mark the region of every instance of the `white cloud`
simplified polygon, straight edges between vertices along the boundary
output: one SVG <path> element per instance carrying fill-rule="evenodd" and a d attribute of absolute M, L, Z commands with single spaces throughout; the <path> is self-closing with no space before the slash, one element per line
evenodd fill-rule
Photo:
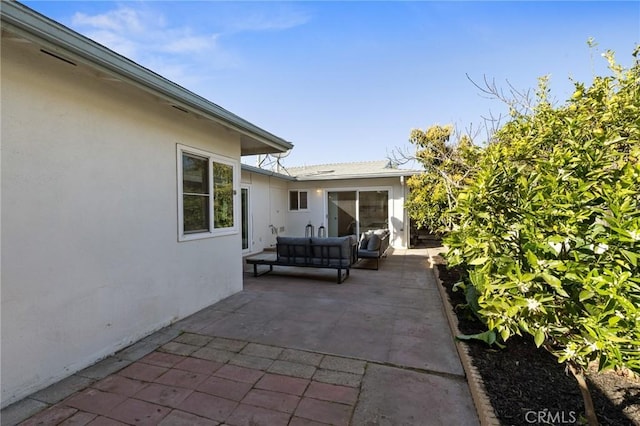
<path fill-rule="evenodd" d="M 215 48 L 218 37 L 218 35 L 202 36 L 193 36 L 187 35 L 187 36 L 176 38 L 170 41 L 163 47 L 166 52 L 182 54 L 180 53 L 200 52 Z"/>
<path fill-rule="evenodd" d="M 172 24 L 161 14 L 144 5 L 139 8 L 119 5 L 116 9 L 100 14 L 92 15 L 77 12 L 72 19 L 72 24 L 76 29 L 95 41 L 175 82 L 187 86 L 194 86 L 199 80 L 207 77 L 211 69 L 230 68 L 237 64 L 237 59 L 219 46 L 218 40 L 219 34 L 202 31 L 198 33 L 188 26 L 177 24 Z"/>
<path fill-rule="evenodd" d="M 143 14 L 139 11 L 128 7 L 120 7 L 117 9 L 101 14 L 91 16 L 80 12 L 76 13 L 72 19 L 73 26 L 97 28 L 97 29 L 131 33 L 139 33 L 145 31 L 145 22 L 150 22 L 150 18 L 154 18 L 148 14 Z"/>
<path fill-rule="evenodd" d="M 85 33 L 85 35 L 95 41 L 122 55 L 132 59 L 136 56 L 138 48 L 138 43 L 125 37 L 119 33 L 107 30 L 91 30 Z"/>
<path fill-rule="evenodd" d="M 199 84 L 212 79 L 212 70 L 233 69 L 243 63 L 240 52 L 229 50 L 222 42 L 241 32 L 272 31 L 284 30 L 307 23 L 310 16 L 294 8 L 273 4 L 266 5 L 225 3 L 202 3 L 190 9 L 186 6 L 176 9 L 177 13 L 166 15 L 161 11 L 162 3 L 138 3 L 116 4 L 112 10 L 94 15 L 78 12 L 73 15 L 71 23 L 74 28 L 97 42 L 179 84 L 196 91 Z"/>
<path fill-rule="evenodd" d="M 233 32 L 258 31 L 262 31 L 285 30 L 306 24 L 310 19 L 310 15 L 303 11 L 286 7 L 280 7 L 275 10 L 273 5 L 267 10 L 254 10 L 249 13 L 244 13 L 240 14 L 233 19 L 227 22 L 227 28 Z"/>
<path fill-rule="evenodd" d="M 82 13 L 76 13 L 71 21 L 73 25 L 95 40 L 122 54 L 137 56 L 144 56 L 144 53 L 154 52 L 191 53 L 205 50 L 215 47 L 216 34 L 210 34 L 194 35 L 192 30 L 185 26 L 170 26 L 163 15 L 154 12 L 147 8 L 143 9 L 134 9 L 130 7 L 120 6 L 116 9 L 97 15 L 89 15 Z"/>

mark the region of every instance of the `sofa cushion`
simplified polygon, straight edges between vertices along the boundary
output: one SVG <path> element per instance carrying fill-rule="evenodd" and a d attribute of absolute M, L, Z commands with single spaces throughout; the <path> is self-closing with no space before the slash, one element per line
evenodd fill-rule
<path fill-rule="evenodd" d="M 312 256 L 310 248 L 311 240 L 306 237 L 285 237 L 277 236 L 277 253 L 278 257 L 298 257 L 303 258 Z"/>
<path fill-rule="evenodd" d="M 310 264 L 315 266 L 324 267 L 333 267 L 337 268 L 338 267 L 345 268 L 350 267 L 351 263 L 350 259 L 328 258 L 322 258 L 318 257 L 318 258 L 315 257 L 311 259 Z"/>
<path fill-rule="evenodd" d="M 311 240 L 313 253 L 312 254 L 314 258 L 348 259 L 350 258 L 351 242 L 351 238 L 348 236 L 344 237 L 313 238 Z"/>
<path fill-rule="evenodd" d="M 374 233 L 369 239 L 368 242 L 366 250 L 371 251 L 380 250 L 381 240 L 380 236 Z"/>

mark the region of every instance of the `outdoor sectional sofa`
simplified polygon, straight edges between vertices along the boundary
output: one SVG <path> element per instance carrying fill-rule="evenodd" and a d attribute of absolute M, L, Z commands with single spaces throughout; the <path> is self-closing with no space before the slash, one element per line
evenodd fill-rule
<path fill-rule="evenodd" d="M 254 268 L 254 276 L 258 276 L 257 265 L 268 265 L 270 269 L 259 275 L 272 271 L 274 265 L 283 266 L 324 268 L 337 269 L 337 283 L 339 284 L 349 277 L 351 267 L 355 260 L 357 240 L 356 236 L 332 237 L 325 238 L 317 237 L 286 237 L 278 236 L 275 257 L 254 256 L 246 259 L 247 264 L 252 264 Z"/>

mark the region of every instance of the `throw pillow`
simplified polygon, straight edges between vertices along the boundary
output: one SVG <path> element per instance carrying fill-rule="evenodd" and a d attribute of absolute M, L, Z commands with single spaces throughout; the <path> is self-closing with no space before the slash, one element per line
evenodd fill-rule
<path fill-rule="evenodd" d="M 375 234 L 373 234 L 369 239 L 367 246 L 367 250 L 371 251 L 375 251 L 379 249 L 381 244 L 381 240 L 379 236 Z"/>
<path fill-rule="evenodd" d="M 364 250 L 368 249 L 367 248 L 369 239 L 368 240 L 367 234 L 363 232 L 361 235 L 359 243 L 359 249 Z"/>

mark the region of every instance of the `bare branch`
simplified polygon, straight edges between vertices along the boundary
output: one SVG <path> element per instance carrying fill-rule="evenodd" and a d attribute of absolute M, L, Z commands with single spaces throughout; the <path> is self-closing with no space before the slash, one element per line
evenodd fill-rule
<path fill-rule="evenodd" d="M 407 147 L 395 147 L 391 152 L 391 153 L 387 155 L 387 159 L 396 164 L 400 165 L 404 165 L 413 162 L 418 161 L 415 155 L 411 153 L 410 149 Z"/>
<path fill-rule="evenodd" d="M 504 88 L 499 88 L 494 78 L 489 80 L 487 76 L 483 74 L 483 83 L 480 84 L 473 80 L 467 72 L 466 77 L 480 92 L 485 98 L 498 100 L 506 105 L 513 111 L 520 115 L 532 112 L 535 105 L 534 98 L 530 89 L 523 91 L 517 88 L 508 80 L 505 81 L 508 88 L 506 94 Z"/>

